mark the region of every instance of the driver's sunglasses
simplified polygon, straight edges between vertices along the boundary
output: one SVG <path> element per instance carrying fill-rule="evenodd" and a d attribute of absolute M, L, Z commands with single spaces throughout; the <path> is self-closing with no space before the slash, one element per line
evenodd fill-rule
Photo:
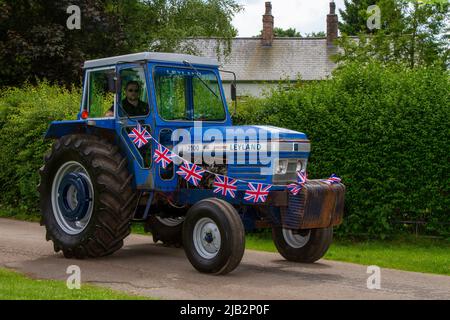
<path fill-rule="evenodd" d="M 136 90 L 132 89 L 128 89 L 127 91 L 129 92 L 133 92 L 138 93 L 139 91 L 139 89 L 134 89 Z"/>

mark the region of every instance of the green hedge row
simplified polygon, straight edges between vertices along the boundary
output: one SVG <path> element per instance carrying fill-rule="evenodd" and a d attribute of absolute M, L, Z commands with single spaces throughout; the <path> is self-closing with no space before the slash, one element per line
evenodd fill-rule
<path fill-rule="evenodd" d="M 393 222 L 407 220 L 425 220 L 428 232 L 440 235 L 450 235 L 450 177 L 450 81 L 449 74 L 433 68 L 409 70 L 399 66 L 383 67 L 375 64 L 365 66 L 349 65 L 336 72 L 332 80 L 319 82 L 280 87 L 261 99 L 250 99 L 240 104 L 235 124 L 269 124 L 306 132 L 312 143 L 312 151 L 308 169 L 310 178 L 323 178 L 335 173 L 342 177 L 347 187 L 345 223 L 336 230 L 342 237 L 363 234 L 380 237 L 396 233 L 402 226 Z M 38 169 L 42 164 L 43 155 L 52 141 L 43 141 L 42 137 L 51 121 L 61 119 L 74 119 L 79 109 L 80 89 L 68 90 L 42 83 L 35 87 L 3 89 L 0 93 L 0 207 L 10 207 L 22 209 L 32 213 L 37 211 L 37 199 Z"/>
<path fill-rule="evenodd" d="M 308 170 L 310 178 L 323 178 L 335 173 L 340 176 L 347 187 L 345 217 L 345 223 L 337 230 L 340 235 L 346 236 L 366 234 L 372 236 L 381 237 L 393 234 L 407 227 L 394 223 L 400 221 L 426 221 L 426 232 L 442 235 L 450 235 L 450 178 L 450 81 L 449 74 L 438 69 L 407 69 L 400 66 L 384 67 L 374 63 L 363 66 L 355 64 L 348 65 L 335 72 L 332 80 L 292 86 L 288 88 L 281 86 L 261 99 L 250 99 L 239 105 L 237 117 L 238 123 L 256 124 L 269 124 L 305 132 L 311 140 L 312 150 Z"/>
<path fill-rule="evenodd" d="M 12 207 L 32 214 L 38 211 L 38 194 L 36 188 L 39 182 L 38 170 L 43 164 L 43 156 L 51 144 L 51 141 L 44 141 L 43 136 L 47 129 L 50 122 L 54 120 L 75 119 L 79 110 L 80 96 L 80 89 L 69 90 L 50 85 L 44 82 L 35 87 L 28 85 L 21 88 L 5 88 L 0 93 L 0 191 L 0 206 L 4 208 Z"/>

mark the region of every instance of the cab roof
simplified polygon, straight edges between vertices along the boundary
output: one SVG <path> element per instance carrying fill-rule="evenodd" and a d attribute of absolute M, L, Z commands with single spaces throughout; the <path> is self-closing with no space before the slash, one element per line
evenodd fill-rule
<path fill-rule="evenodd" d="M 113 65 L 121 63 L 129 63 L 141 61 L 167 62 L 172 63 L 178 63 L 183 64 L 183 61 L 187 60 L 190 64 L 203 65 L 218 67 L 219 65 L 218 61 L 214 59 L 185 54 L 170 53 L 152 52 L 143 52 L 139 53 L 117 56 L 85 61 L 83 68 L 87 69 Z"/>

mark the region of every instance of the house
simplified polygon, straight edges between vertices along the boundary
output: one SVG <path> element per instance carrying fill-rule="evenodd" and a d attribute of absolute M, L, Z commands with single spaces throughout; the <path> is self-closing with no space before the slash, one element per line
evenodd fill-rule
<path fill-rule="evenodd" d="M 219 38 L 196 38 L 189 40 L 200 55 L 212 58 L 218 58 L 222 65 L 222 69 L 235 72 L 238 80 L 237 92 L 239 96 L 260 96 L 264 90 L 277 85 L 278 81 L 287 79 L 294 81 L 299 79 L 306 80 L 323 80 L 330 76 L 336 65 L 330 59 L 336 52 L 337 48 L 332 44 L 338 35 L 338 17 L 336 13 L 336 7 L 334 2 L 330 2 L 330 12 L 327 16 L 327 33 L 325 38 L 288 38 L 274 37 L 274 19 L 271 2 L 265 2 L 265 13 L 262 20 L 263 24 L 262 37 L 246 38 L 238 37 L 231 40 L 231 53 L 227 56 L 221 55 L 217 56 L 217 45 Z M 229 98 L 231 77 L 227 74 L 223 74 L 224 85 L 227 98 Z"/>

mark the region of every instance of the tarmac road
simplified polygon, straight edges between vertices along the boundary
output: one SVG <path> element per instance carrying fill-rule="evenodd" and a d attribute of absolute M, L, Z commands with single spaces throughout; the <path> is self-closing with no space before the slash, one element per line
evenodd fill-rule
<path fill-rule="evenodd" d="M 278 254 L 247 250 L 239 268 L 225 276 L 215 276 L 198 273 L 189 263 L 182 249 L 170 248 L 154 243 L 149 236 L 132 235 L 127 238 L 124 247 L 112 256 L 97 259 L 75 260 L 66 260 L 61 253 L 54 254 L 52 243 L 45 241 L 45 229 L 34 223 L 4 219 L 0 219 L 0 266 L 20 271 L 34 278 L 67 280 L 66 272 L 68 265 L 78 265 L 81 269 L 81 282 L 87 282 L 137 294 L 166 299 L 350 299 L 450 299 L 450 277 L 446 276 L 399 271 L 381 268 L 381 290 L 371 290 L 367 289 L 367 266 L 323 260 L 311 265 L 294 263 L 286 261 Z"/>

